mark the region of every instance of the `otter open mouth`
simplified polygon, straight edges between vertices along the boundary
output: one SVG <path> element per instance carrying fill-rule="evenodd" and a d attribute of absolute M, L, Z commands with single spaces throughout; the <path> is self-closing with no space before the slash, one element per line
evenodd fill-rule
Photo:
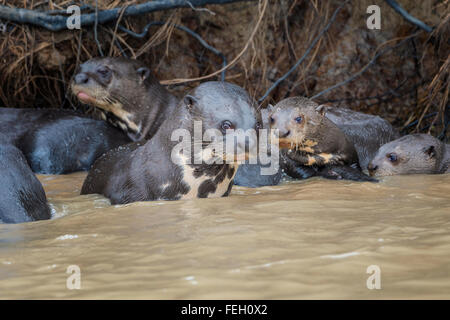
<path fill-rule="evenodd" d="M 86 93 L 82 91 L 81 91 L 76 94 L 77 98 L 82 102 L 88 104 L 95 104 L 96 101 L 97 100 Z"/>
<path fill-rule="evenodd" d="M 119 101 L 112 97 L 110 95 L 105 89 L 97 87 L 95 89 L 87 88 L 81 85 L 73 84 L 71 87 L 72 93 L 83 103 L 91 105 L 102 110 L 103 118 L 113 125 L 127 132 L 134 134 L 138 134 L 141 129 L 139 125 L 132 120 L 133 115 L 123 109 L 123 105 Z"/>
<path fill-rule="evenodd" d="M 83 103 L 92 105 L 97 106 L 101 105 L 101 101 L 92 94 L 91 94 L 90 90 L 87 90 L 77 85 L 72 85 L 71 89 L 73 94 Z"/>

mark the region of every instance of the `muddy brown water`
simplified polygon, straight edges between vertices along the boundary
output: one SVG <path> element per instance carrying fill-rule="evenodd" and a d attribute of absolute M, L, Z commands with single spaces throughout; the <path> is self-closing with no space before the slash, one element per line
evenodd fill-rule
<path fill-rule="evenodd" d="M 61 176 L 40 176 L 55 214 L 54 220 L 14 225 L 0 225 L 0 298 L 88 298 L 226 299 L 301 299 L 360 298 L 365 299 L 412 298 L 450 298 L 450 174 L 387 177 L 377 184 L 325 180 L 318 178 L 302 181 L 284 182 L 281 186 L 252 189 L 235 186 L 229 198 L 139 203 L 111 207 L 107 199 L 96 195 L 80 196 L 79 192 L 86 173 Z M 66 284 L 68 277 L 67 268 L 73 264 L 80 268 L 81 289 L 69 290 Z M 379 267 L 381 289 L 368 290 L 367 279 L 372 275 L 365 272 L 371 264 Z"/>

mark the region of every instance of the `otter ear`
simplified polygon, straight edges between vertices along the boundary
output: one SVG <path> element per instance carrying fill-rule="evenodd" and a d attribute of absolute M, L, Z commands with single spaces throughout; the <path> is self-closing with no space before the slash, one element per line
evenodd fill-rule
<path fill-rule="evenodd" d="M 150 76 L 151 72 L 149 68 L 145 67 L 140 67 L 142 68 L 137 69 L 137 72 L 143 82 L 144 81 Z"/>
<path fill-rule="evenodd" d="M 197 102 L 197 100 L 194 96 L 190 95 L 186 95 L 184 98 L 184 103 L 190 111 Z"/>
<path fill-rule="evenodd" d="M 315 110 L 316 110 L 316 112 L 320 114 L 322 116 L 324 116 L 326 112 L 326 106 L 324 105 L 320 105 L 318 106 L 317 106 Z"/>
<path fill-rule="evenodd" d="M 430 158 L 434 158 L 436 155 L 436 151 L 434 146 L 432 145 L 430 146 L 425 148 L 424 151 Z"/>

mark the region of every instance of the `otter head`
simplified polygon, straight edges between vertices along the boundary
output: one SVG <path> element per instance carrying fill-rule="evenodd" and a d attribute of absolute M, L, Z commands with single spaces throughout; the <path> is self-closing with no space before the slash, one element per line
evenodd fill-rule
<path fill-rule="evenodd" d="M 426 134 L 412 134 L 397 139 L 381 146 L 372 160 L 368 165 L 368 169 L 371 176 L 384 176 L 410 174 L 427 174 L 439 172 L 443 151 L 443 144 L 438 139 Z"/>
<path fill-rule="evenodd" d="M 325 107 L 316 103 L 311 100 L 304 97 L 291 97 L 283 100 L 274 106 L 269 106 L 270 110 L 268 122 L 271 129 L 275 129 L 274 134 L 278 131 L 279 145 L 281 149 L 296 149 L 311 153 L 315 152 L 311 149 L 320 142 L 319 140 L 323 134 L 320 131 L 324 122 L 330 122 L 325 116 Z"/>
<path fill-rule="evenodd" d="M 210 81 L 203 83 L 196 88 L 183 98 L 182 104 L 187 110 L 190 116 L 186 119 L 190 122 L 188 125 L 194 134 L 194 144 L 201 145 L 203 149 L 202 154 L 203 160 L 207 160 L 209 153 L 209 159 L 215 158 L 224 160 L 228 163 L 242 162 L 247 157 L 249 152 L 254 152 L 257 145 L 257 131 L 261 126 L 261 116 L 255 107 L 255 101 L 249 97 L 248 93 L 242 88 L 231 83 Z"/>
<path fill-rule="evenodd" d="M 158 82 L 152 75 L 150 69 L 141 63 L 135 60 L 120 58 L 107 57 L 105 58 L 96 58 L 89 60 L 81 65 L 79 70 L 72 82 L 71 87 L 73 94 L 82 102 L 100 108 L 105 119 L 132 135 L 138 134 L 141 129 L 139 113 L 146 109 L 149 104 L 148 97 L 149 88 L 153 86 L 159 86 Z"/>

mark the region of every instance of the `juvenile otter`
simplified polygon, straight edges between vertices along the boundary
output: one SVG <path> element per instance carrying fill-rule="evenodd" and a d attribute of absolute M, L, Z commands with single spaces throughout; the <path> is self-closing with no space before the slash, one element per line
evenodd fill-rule
<path fill-rule="evenodd" d="M 201 162 L 197 164 L 192 160 L 212 145 L 201 140 L 207 130 L 214 129 L 225 135 L 215 140 L 215 143 L 230 141 L 229 129 L 256 129 L 258 115 L 253 105 L 253 101 L 243 89 L 235 85 L 223 82 L 207 82 L 200 85 L 182 99 L 178 105 L 171 110 L 171 117 L 166 117 L 153 138 L 147 141 L 137 142 L 115 149 L 98 159 L 89 173 L 83 185 L 81 194 L 101 193 L 110 199 L 112 204 L 120 204 L 140 201 L 184 199 L 227 196 L 231 190 L 237 167 L 234 157 L 222 154 L 223 150 L 218 149 L 217 157 L 232 162 L 223 164 Z M 189 154 L 181 153 L 177 149 L 178 141 L 173 141 L 173 135 L 178 139 L 177 132 L 187 132 L 191 138 L 200 133 L 200 140 L 188 141 L 189 148 L 194 152 Z M 246 141 L 250 150 L 256 146 L 256 140 L 250 136 Z M 245 152 L 245 144 L 237 143 L 237 155 Z M 195 121 L 201 121 L 201 132 L 195 132 Z M 195 155 L 196 147 L 201 147 Z"/>
<path fill-rule="evenodd" d="M 425 174 L 450 173 L 450 145 L 444 143 L 428 134 L 411 134 L 390 142 L 381 146 L 376 155 L 370 163 L 368 167 L 369 173 L 373 176 L 382 176 L 412 174 Z"/>
<path fill-rule="evenodd" d="M 4 138 L 17 147 L 22 151 L 34 172 L 44 174 L 63 174 L 72 172 L 89 170 L 96 159 L 106 152 L 120 145 L 130 142 L 129 138 L 120 130 L 100 120 L 95 120 L 69 110 L 53 109 L 28 109 L 0 108 L 0 133 L 4 134 Z"/>
<path fill-rule="evenodd" d="M 0 175 L 2 178 L 0 185 L 0 221 L 4 223 L 16 223 L 33 221 L 38 220 L 50 219 L 51 215 L 50 209 L 48 206 L 44 190 L 41 184 L 29 167 L 25 158 L 20 150 L 10 143 L 8 138 L 0 133 Z"/>
<path fill-rule="evenodd" d="M 171 116 L 171 112 L 177 104 L 177 98 L 167 91 L 152 74 L 148 67 L 136 60 L 121 58 L 105 57 L 107 58 L 94 58 L 82 64 L 71 85 L 72 92 L 82 102 L 99 108 L 103 113 L 105 119 L 124 130 L 133 141 L 138 141 L 142 139 L 150 139 L 157 131 L 166 118 Z"/>
<path fill-rule="evenodd" d="M 327 108 L 303 97 L 294 97 L 283 100 L 273 107 L 269 118 L 271 129 L 278 129 L 279 146 L 281 150 L 281 164 L 285 172 L 289 175 L 296 178 L 306 178 L 317 175 L 332 179 L 346 179 L 360 181 L 375 181 L 361 172 L 358 154 L 354 144 L 350 139 L 338 126 L 325 116 Z"/>

